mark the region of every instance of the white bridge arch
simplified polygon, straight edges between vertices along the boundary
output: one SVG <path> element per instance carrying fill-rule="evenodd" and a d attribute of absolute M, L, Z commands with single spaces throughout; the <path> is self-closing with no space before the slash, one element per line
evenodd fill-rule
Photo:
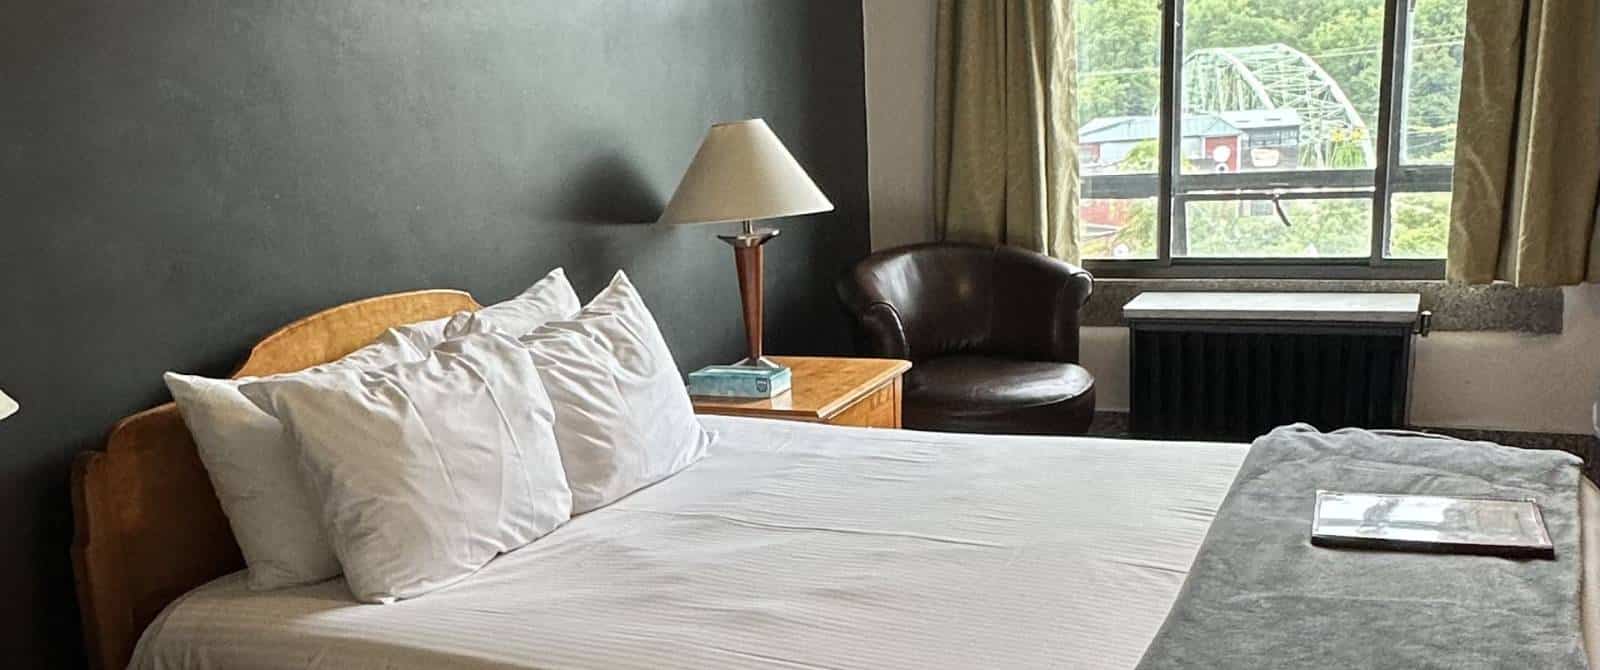
<path fill-rule="evenodd" d="M 1310 56 L 1288 45 L 1278 43 L 1249 47 L 1199 49 L 1189 54 L 1184 61 L 1184 112 L 1221 112 L 1289 108 L 1301 117 L 1300 146 L 1301 164 L 1305 167 L 1332 167 L 1334 142 L 1355 136 L 1367 167 L 1375 164 L 1372 134 L 1340 85 Z"/>

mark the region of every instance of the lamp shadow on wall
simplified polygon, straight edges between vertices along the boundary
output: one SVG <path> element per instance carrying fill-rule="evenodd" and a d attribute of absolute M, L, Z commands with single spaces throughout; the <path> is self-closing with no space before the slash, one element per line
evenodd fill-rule
<path fill-rule="evenodd" d="M 583 165 L 563 185 L 561 194 L 545 203 L 534 205 L 530 214 L 536 220 L 556 220 L 590 224 L 612 224 L 635 225 L 654 224 L 666 205 L 662 195 L 645 177 L 635 162 L 619 152 L 612 152 L 598 157 Z"/>
<path fill-rule="evenodd" d="M 549 264 L 566 265 L 571 282 L 586 294 L 600 289 L 610 280 L 612 272 L 619 268 L 635 268 L 638 260 L 672 254 L 662 249 L 670 244 L 671 236 L 664 226 L 655 226 L 665 206 L 666 195 L 647 178 L 640 162 L 622 150 L 601 150 L 581 163 L 556 185 L 556 191 L 539 195 L 524 210 L 529 222 L 530 244 L 544 253 L 555 255 Z M 548 225 L 568 229 L 561 249 L 553 250 L 548 247 Z"/>

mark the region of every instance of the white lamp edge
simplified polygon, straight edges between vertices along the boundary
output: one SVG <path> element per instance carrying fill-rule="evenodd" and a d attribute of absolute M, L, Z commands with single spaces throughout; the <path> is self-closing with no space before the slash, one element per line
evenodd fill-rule
<path fill-rule="evenodd" d="M 0 420 L 3 420 L 17 412 L 20 407 L 18 403 L 7 395 L 2 391 L 0 391 Z"/>
<path fill-rule="evenodd" d="M 753 221 L 777 219 L 823 213 L 835 211 L 836 207 L 830 201 L 826 207 L 804 209 L 772 216 L 768 216 L 745 218 L 725 218 L 714 220 L 683 220 L 669 219 L 665 212 L 655 223 L 662 225 L 689 225 L 735 223 L 747 220 Z"/>

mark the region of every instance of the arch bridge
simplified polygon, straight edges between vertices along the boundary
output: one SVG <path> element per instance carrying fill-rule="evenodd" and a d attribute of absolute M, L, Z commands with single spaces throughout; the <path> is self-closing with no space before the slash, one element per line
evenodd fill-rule
<path fill-rule="evenodd" d="M 1375 164 L 1373 135 L 1338 83 L 1310 56 L 1288 45 L 1278 43 L 1246 47 L 1200 49 L 1189 54 L 1184 61 L 1184 112 L 1222 112 L 1289 108 L 1300 116 L 1300 158 L 1302 168 L 1369 167 Z M 1359 154 L 1351 155 L 1341 150 L 1347 147 L 1359 150 Z M 1362 165 L 1351 165 L 1357 159 Z"/>

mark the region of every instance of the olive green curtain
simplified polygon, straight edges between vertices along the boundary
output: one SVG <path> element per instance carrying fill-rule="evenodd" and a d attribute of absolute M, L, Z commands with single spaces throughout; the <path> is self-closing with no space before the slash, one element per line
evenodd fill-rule
<path fill-rule="evenodd" d="M 1600 279 L 1600 236 L 1596 236 L 1597 196 L 1600 192 L 1600 0 L 1469 0 L 1447 270 L 1451 280 L 1482 284 L 1502 279 L 1523 286 L 1568 285 Z"/>
<path fill-rule="evenodd" d="M 1076 221 L 1079 196 L 1075 102 L 1076 50 L 1070 0 L 940 0 L 938 8 L 935 143 L 935 214 L 945 240 L 1016 245 L 1077 263 L 1079 252 Z"/>

